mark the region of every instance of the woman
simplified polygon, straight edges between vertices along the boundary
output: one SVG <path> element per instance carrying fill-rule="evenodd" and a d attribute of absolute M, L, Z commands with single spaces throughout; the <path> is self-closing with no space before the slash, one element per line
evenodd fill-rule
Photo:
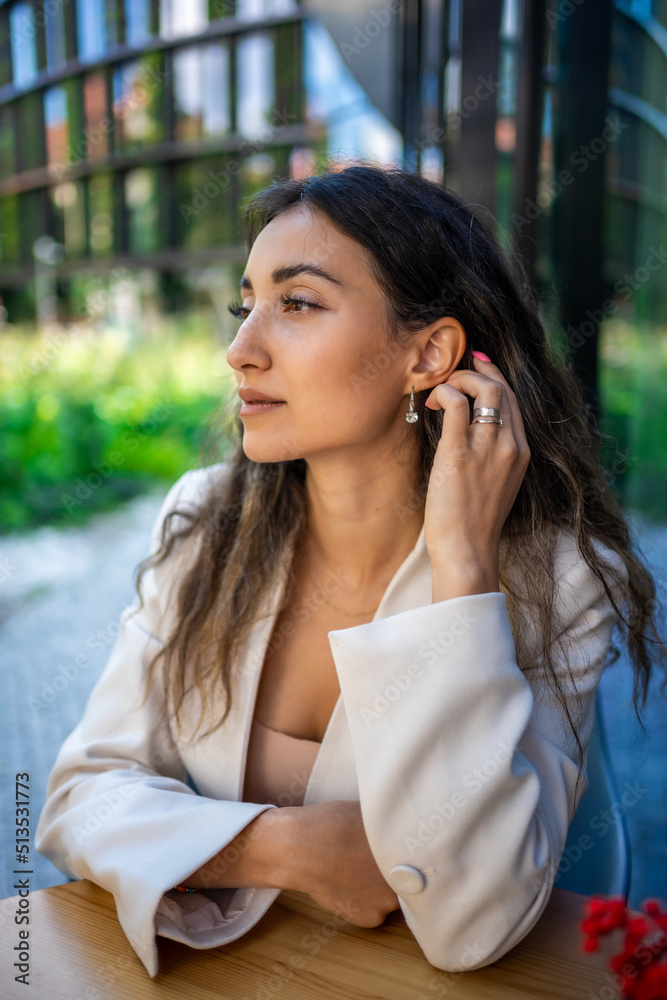
<path fill-rule="evenodd" d="M 546 905 L 577 803 L 587 784 L 584 770 L 595 695 L 617 622 L 625 629 L 642 706 L 650 676 L 649 641 L 665 651 L 654 627 L 654 581 L 631 548 L 627 526 L 608 492 L 580 388 L 568 366 L 553 355 L 520 267 L 500 251 L 473 214 L 452 193 L 409 173 L 359 166 L 276 184 L 255 197 L 243 217 L 249 255 L 234 313 L 243 321 L 227 353 L 243 403 L 235 415 L 236 449 L 227 460 L 186 474 L 170 489 L 154 528 L 151 555 L 140 567 L 138 594 L 80 723 L 65 742 L 52 769 L 36 847 L 72 878 L 90 878 L 114 894 L 121 924 L 151 976 L 157 973 L 156 933 L 203 949 L 233 941 L 258 922 L 283 887 L 305 891 L 326 908 L 358 926 L 375 927 L 399 907 L 429 962 L 451 972 L 483 966 L 502 956 L 530 930 Z"/>

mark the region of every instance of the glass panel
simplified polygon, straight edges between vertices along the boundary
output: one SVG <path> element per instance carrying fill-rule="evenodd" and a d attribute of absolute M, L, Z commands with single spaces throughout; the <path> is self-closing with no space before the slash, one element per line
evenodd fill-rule
<path fill-rule="evenodd" d="M 174 54 L 173 66 L 174 72 L 174 99 L 175 111 L 174 134 L 176 139 L 185 140 L 220 135 L 229 131 L 230 126 L 229 103 L 229 51 L 227 46 L 221 43 L 214 43 L 209 45 L 184 49 Z"/>
<path fill-rule="evenodd" d="M 114 244 L 113 223 L 114 214 L 113 203 L 113 177 L 109 174 L 100 174 L 90 178 L 88 184 L 89 229 L 88 240 L 91 254 L 95 256 L 102 256 L 112 252 Z"/>
<path fill-rule="evenodd" d="M 160 229 L 160 204 L 159 199 L 160 183 L 160 173 L 158 168 L 138 168 L 127 173 L 125 180 L 125 200 L 127 208 L 127 229 L 128 249 L 129 253 L 146 253 L 157 249 L 161 246 Z"/>
<path fill-rule="evenodd" d="M 232 233 L 231 221 L 234 213 L 230 202 L 231 176 L 226 169 L 227 157 L 206 157 L 194 161 L 177 164 L 175 171 L 175 188 L 178 211 L 176 215 L 177 232 L 176 237 L 179 246 L 193 250 L 225 245 L 230 242 Z"/>
<path fill-rule="evenodd" d="M 30 85 L 37 75 L 36 40 L 36 32 L 34 20 L 34 13 L 32 4 L 22 0 L 10 8 L 10 30 L 14 84 L 18 87 L 24 87 Z"/>
<path fill-rule="evenodd" d="M 235 0 L 209 0 L 208 6 L 209 14 L 209 21 L 211 22 L 235 16 L 235 9 L 236 5 Z"/>
<path fill-rule="evenodd" d="M 86 157 L 86 138 L 83 133 L 83 125 L 80 102 L 80 82 L 78 78 L 71 78 L 59 86 L 51 88 L 44 92 L 44 115 L 47 162 L 52 173 L 57 179 L 61 179 L 64 172 L 73 163 Z"/>
<path fill-rule="evenodd" d="M 44 166 L 43 128 L 41 104 L 41 96 L 40 92 L 34 92 L 20 99 L 17 103 L 18 118 L 17 127 L 17 132 L 19 143 L 19 165 L 22 170 L 31 169 Z"/>
<path fill-rule="evenodd" d="M 148 53 L 139 60 L 127 63 L 117 68 L 114 74 L 114 114 L 116 121 L 115 134 L 118 148 L 126 150 L 161 141 L 166 138 L 164 115 L 164 53 Z"/>
<path fill-rule="evenodd" d="M 91 74 L 83 80 L 83 100 L 86 136 L 87 155 L 90 160 L 106 156 L 109 151 L 109 136 L 112 125 L 107 109 L 107 91 L 106 76 L 103 70 Z"/>
<path fill-rule="evenodd" d="M 65 247 L 66 258 L 76 258 L 85 254 L 86 240 L 84 194 L 82 182 L 70 182 L 57 185 L 51 192 L 58 234 Z"/>
<path fill-rule="evenodd" d="M 258 138 L 262 135 L 266 137 L 266 126 L 272 121 L 275 104 L 273 39 L 267 31 L 250 35 L 240 40 L 237 49 L 237 130 L 240 134 L 249 138 Z"/>
<path fill-rule="evenodd" d="M 322 24 L 314 19 L 304 22 L 304 91 L 306 99 L 306 113 L 313 138 L 321 152 L 333 159 L 353 157 L 369 158 L 390 165 L 399 165 L 402 157 L 402 136 L 373 105 L 365 92 L 352 75 L 341 53 Z M 450 86 L 447 99 L 453 108 L 460 97 L 458 82 L 454 89 Z M 450 81 L 458 79 L 458 73 L 452 73 Z"/>
<path fill-rule="evenodd" d="M 76 5 L 77 22 L 78 56 L 83 61 L 94 61 L 102 57 L 118 40 L 118 11 L 116 2 L 108 2 L 102 3 L 97 0 L 84 0 Z"/>
<path fill-rule="evenodd" d="M 285 15 L 298 12 L 298 6 L 295 0 L 237 0 L 236 6 L 237 10 L 237 18 L 244 21 L 259 20 L 266 17 Z"/>
<path fill-rule="evenodd" d="M 0 88 L 11 82 L 10 42 L 9 21 L 9 12 L 7 7 L 0 8 Z"/>
<path fill-rule="evenodd" d="M 203 135 L 214 136 L 228 132 L 231 127 L 230 104 L 230 71 L 229 50 L 227 45 L 218 43 L 205 46 L 202 51 L 203 91 Z"/>
<path fill-rule="evenodd" d="M 665 77 L 667 70 L 667 62 L 664 53 L 641 26 L 628 19 L 616 14 L 612 22 L 612 45 L 613 57 L 610 63 L 610 85 L 639 96 L 661 110 L 665 107 Z"/>
<path fill-rule="evenodd" d="M 17 172 L 15 125 L 15 106 L 11 104 L 0 108 L 0 177 L 7 177 Z"/>
<path fill-rule="evenodd" d="M 174 91 L 174 138 L 184 140 L 199 138 L 202 133 L 201 108 L 202 103 L 200 57 L 199 47 L 185 49 L 175 52 L 173 57 Z"/>
<path fill-rule="evenodd" d="M 208 25 L 208 7 L 207 0 L 190 0 L 186 3 L 181 0 L 160 0 L 160 15 L 161 35 L 166 38 L 182 37 L 204 31 Z"/>
<path fill-rule="evenodd" d="M 0 240 L 0 262 L 8 264 L 18 264 L 20 260 L 20 247 L 19 236 L 20 232 L 19 219 L 19 199 L 17 195 L 8 197 L 0 198 L 0 232 L 3 236 Z"/>
<path fill-rule="evenodd" d="M 67 62 L 65 18 L 64 8 L 62 2 L 46 3 L 44 9 L 44 24 L 46 48 L 47 65 L 50 70 Z"/>
<path fill-rule="evenodd" d="M 70 139 L 67 92 L 64 87 L 52 87 L 44 93 L 44 109 L 47 162 L 50 166 L 66 164 L 69 158 Z"/>
<path fill-rule="evenodd" d="M 149 39 L 153 35 L 151 20 L 151 0 L 126 0 L 125 5 L 126 33 L 126 44 L 131 45 L 139 45 Z"/>

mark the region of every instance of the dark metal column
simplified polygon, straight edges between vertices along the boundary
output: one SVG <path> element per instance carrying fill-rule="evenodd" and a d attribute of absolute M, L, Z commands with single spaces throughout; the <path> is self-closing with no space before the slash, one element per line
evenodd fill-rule
<path fill-rule="evenodd" d="M 419 142 L 422 126 L 421 101 L 421 47 L 420 42 L 421 0 L 404 0 L 401 11 L 400 34 L 400 63 L 401 83 L 400 130 L 404 136 L 403 159 L 404 169 L 419 172 L 421 159 Z"/>
<path fill-rule="evenodd" d="M 546 0 L 524 0 L 522 31 L 519 59 L 516 129 L 516 152 L 514 163 L 513 213 L 520 218 L 525 216 L 527 205 L 536 201 L 541 139 L 544 90 L 543 78 L 546 20 Z M 537 280 L 535 270 L 537 251 L 535 236 L 530 227 L 518 226 L 512 233 L 517 250 L 523 256 L 531 282 L 537 291 Z"/>
<path fill-rule="evenodd" d="M 610 291 L 603 275 L 603 212 L 605 185 L 606 142 L 605 134 L 611 39 L 612 0 L 587 0 L 570 15 L 562 18 L 552 29 L 558 31 L 559 81 L 554 119 L 554 158 L 556 180 L 564 170 L 574 177 L 554 199 L 552 207 L 552 248 L 556 289 L 560 300 L 570 353 L 575 369 L 581 378 L 595 417 L 599 416 L 598 391 L 598 352 L 599 326 L 604 314 L 601 308 Z"/>
<path fill-rule="evenodd" d="M 496 161 L 495 129 L 496 119 L 496 94 L 498 75 L 499 40 L 502 0 L 464 0 L 462 16 L 461 134 L 458 159 L 461 194 L 464 200 L 483 205 L 493 214 L 495 208 L 495 183 Z"/>

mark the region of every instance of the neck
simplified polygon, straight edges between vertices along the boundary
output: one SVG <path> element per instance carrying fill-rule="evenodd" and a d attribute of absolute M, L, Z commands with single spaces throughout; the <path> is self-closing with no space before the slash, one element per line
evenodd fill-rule
<path fill-rule="evenodd" d="M 424 500 L 419 490 L 420 469 L 415 461 L 410 468 L 385 459 L 369 462 L 367 456 L 361 462 L 326 459 L 321 462 L 309 462 L 306 477 L 307 503 L 307 526 L 301 544 L 301 560 L 316 575 L 331 569 L 347 577 L 346 591 L 372 594 L 380 585 L 383 589 L 415 545 L 424 521 Z"/>

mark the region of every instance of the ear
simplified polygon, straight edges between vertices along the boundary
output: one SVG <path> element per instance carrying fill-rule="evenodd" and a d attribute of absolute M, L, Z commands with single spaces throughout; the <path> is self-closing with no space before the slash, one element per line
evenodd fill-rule
<path fill-rule="evenodd" d="M 413 384 L 421 390 L 431 388 L 447 380 L 461 360 L 466 349 L 467 338 L 463 326 L 457 319 L 448 316 L 436 320 L 415 337 L 418 353 L 417 361 L 408 373 L 409 382 L 407 392 Z"/>

